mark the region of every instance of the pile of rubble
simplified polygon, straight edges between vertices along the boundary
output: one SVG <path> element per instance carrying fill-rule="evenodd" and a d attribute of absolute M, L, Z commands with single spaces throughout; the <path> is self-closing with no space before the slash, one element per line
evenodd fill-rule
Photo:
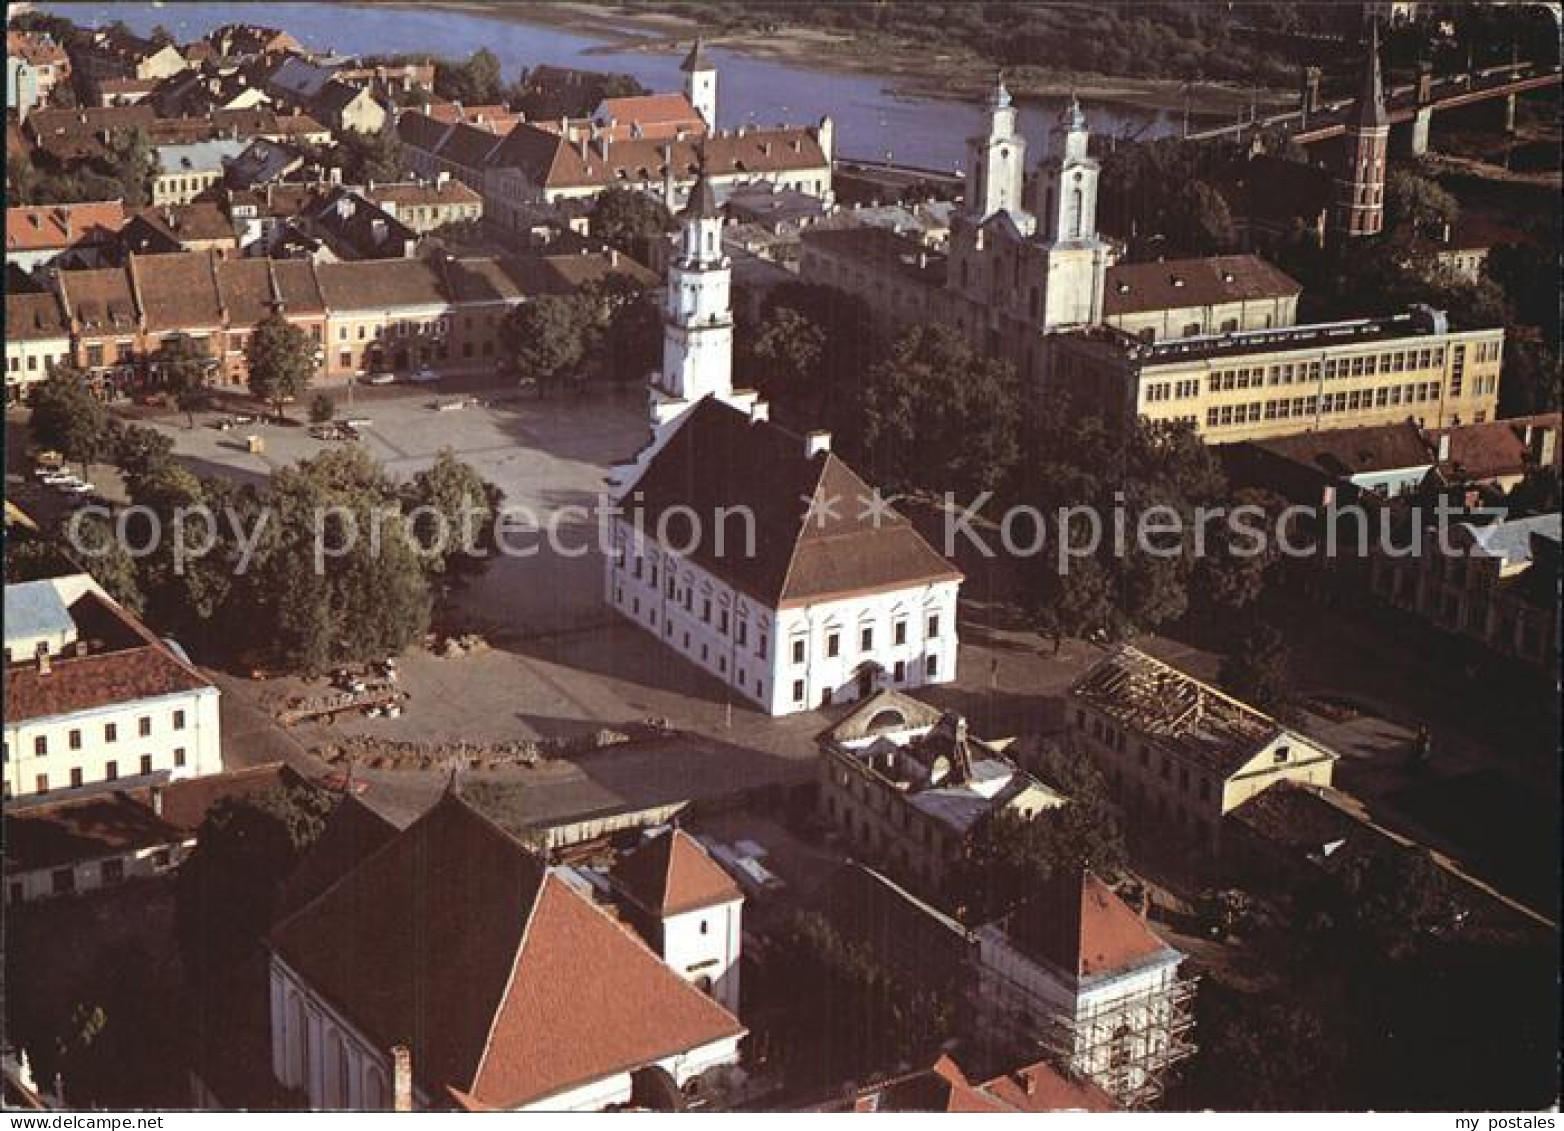
<path fill-rule="evenodd" d="M 317 754 L 332 765 L 352 765 L 376 769 L 429 770 L 442 768 L 458 762 L 473 770 L 491 770 L 518 766 L 531 767 L 545 760 L 567 757 L 672 734 L 666 719 L 651 719 L 619 728 L 604 727 L 576 736 L 541 739 L 522 739 L 492 744 L 466 741 L 427 743 L 392 740 L 363 735 L 348 735 L 316 749 Z"/>
<path fill-rule="evenodd" d="M 437 637 L 432 636 L 427 643 L 428 650 L 438 658 L 452 659 L 487 650 L 489 646 L 487 641 L 482 635 L 470 632 L 465 634 Z"/>

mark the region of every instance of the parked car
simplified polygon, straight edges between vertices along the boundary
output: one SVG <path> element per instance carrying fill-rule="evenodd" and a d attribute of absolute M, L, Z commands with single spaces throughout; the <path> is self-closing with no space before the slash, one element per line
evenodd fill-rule
<path fill-rule="evenodd" d="M 408 381 L 417 384 L 423 384 L 436 383 L 440 381 L 440 375 L 426 365 L 417 367 L 409 376 Z"/>
<path fill-rule="evenodd" d="M 389 385 L 395 382 L 396 378 L 394 373 L 387 371 L 381 371 L 370 374 L 364 379 L 364 383 L 368 385 L 377 386 Z"/>
<path fill-rule="evenodd" d="M 72 495 L 85 496 L 91 494 L 97 490 L 94 484 L 78 480 L 73 482 L 57 484 L 58 489 Z"/>

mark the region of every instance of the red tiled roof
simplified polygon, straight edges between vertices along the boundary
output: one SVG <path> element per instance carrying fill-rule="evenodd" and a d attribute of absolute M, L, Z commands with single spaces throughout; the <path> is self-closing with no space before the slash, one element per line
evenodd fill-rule
<path fill-rule="evenodd" d="M 1237 301 L 1273 299 L 1301 294 L 1301 284 L 1256 255 L 1246 254 L 1139 263 L 1121 263 L 1107 269 L 1103 308 L 1107 317 L 1138 312 L 1222 304 Z"/>
<path fill-rule="evenodd" d="M 6 252 L 57 250 L 88 242 L 105 242 L 123 227 L 127 216 L 121 200 L 9 207 L 6 211 Z"/>
<path fill-rule="evenodd" d="M 1060 873 L 1038 895 L 1010 917 L 1009 929 L 1013 937 L 1037 957 L 1080 979 L 1094 979 L 1133 968 L 1162 957 L 1174 958 L 1178 954 L 1152 932 L 1146 922 L 1093 873 L 1083 870 L 1074 875 Z"/>
<path fill-rule="evenodd" d="M 807 457 L 803 438 L 767 421 L 752 422 L 743 412 L 710 397 L 695 406 L 634 484 L 647 529 L 666 529 L 671 540 L 693 544 L 690 557 L 705 569 L 770 607 L 799 605 L 833 596 L 885 591 L 945 580 L 958 580 L 963 576 L 925 541 L 905 518 L 888 507 L 876 525 L 864 511 L 874 492 L 833 453 Z M 720 517 L 747 513 L 753 516 L 754 547 L 746 547 L 742 524 L 723 523 Z M 698 517 L 702 537 L 688 538 L 690 511 Z M 718 528 L 732 544 L 717 545 Z"/>
<path fill-rule="evenodd" d="M 271 946 L 310 986 L 382 1047 L 409 1042 L 415 1070 L 432 1093 L 455 1088 L 480 1107 L 511 1108 L 745 1032 L 732 1016 L 661 962 L 651 951 L 546 868 L 540 860 L 450 792 L 426 814 L 272 931 Z"/>
<path fill-rule="evenodd" d="M 1564 416 L 1557 412 L 1504 419 L 1478 424 L 1465 424 L 1429 432 L 1436 447 L 1441 437 L 1449 437 L 1449 453 L 1441 465 L 1461 478 L 1478 481 L 1523 473 L 1537 456 L 1527 438 L 1538 430 L 1551 429 L 1555 434 L 1553 464 L 1558 467 L 1564 459 L 1564 447 L 1558 444 L 1558 434 L 1564 426 Z"/>
<path fill-rule="evenodd" d="M 53 39 L 47 36 L 11 29 L 7 29 L 7 55 L 20 57 L 33 66 L 63 66 L 68 64 L 68 57 L 63 47 Z"/>
<path fill-rule="evenodd" d="M 1016 1111 L 1034 1113 L 1068 1111 L 1109 1112 L 1118 1110 L 1118 1104 L 1098 1086 L 1088 1081 L 1067 1079 L 1045 1062 L 1040 1061 L 982 1083 L 981 1089 Z"/>
<path fill-rule="evenodd" d="M 166 254 L 129 257 L 129 266 L 149 331 L 220 327 L 224 320 L 215 271 L 216 257 L 210 252 L 179 252 Z"/>
<path fill-rule="evenodd" d="M 692 837 L 678 829 L 673 829 L 641 845 L 618 861 L 612 873 L 614 879 L 629 895 L 649 911 L 665 916 L 672 915 L 742 899 L 742 893 L 734 882 Z"/>
<path fill-rule="evenodd" d="M 41 340 L 69 338 L 70 329 L 54 293 L 7 292 L 5 296 L 5 334 L 8 341 Z"/>

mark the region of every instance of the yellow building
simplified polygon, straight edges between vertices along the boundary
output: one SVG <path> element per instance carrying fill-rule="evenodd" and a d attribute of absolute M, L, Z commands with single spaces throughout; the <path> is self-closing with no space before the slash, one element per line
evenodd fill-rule
<path fill-rule="evenodd" d="M 1218 846 L 1221 818 L 1278 780 L 1330 786 L 1337 754 L 1259 711 L 1131 646 L 1122 646 L 1074 683 L 1067 696 L 1066 723 L 1070 742 L 1095 760 L 1120 800 L 1142 821 L 1210 848 Z"/>
<path fill-rule="evenodd" d="M 1395 317 L 1146 342 L 1107 327 L 1055 337 L 1055 375 L 1083 407 L 1111 413 L 1134 412 L 1149 420 L 1186 421 L 1209 443 L 1254 440 L 1308 431 L 1415 421 L 1424 429 L 1485 422 L 1496 415 L 1504 335 L 1503 329 L 1451 330 L 1443 313 L 1424 307 Z"/>

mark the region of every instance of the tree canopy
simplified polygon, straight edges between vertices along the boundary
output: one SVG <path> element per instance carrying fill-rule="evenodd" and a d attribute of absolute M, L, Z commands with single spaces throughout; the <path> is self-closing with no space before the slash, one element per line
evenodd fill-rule
<path fill-rule="evenodd" d="M 303 329 L 288 322 L 280 312 L 274 312 L 259 323 L 249 337 L 245 350 L 248 369 L 248 387 L 255 397 L 271 406 L 278 417 L 282 417 L 285 404 L 302 396 L 309 387 L 316 371 L 315 344 Z"/>

